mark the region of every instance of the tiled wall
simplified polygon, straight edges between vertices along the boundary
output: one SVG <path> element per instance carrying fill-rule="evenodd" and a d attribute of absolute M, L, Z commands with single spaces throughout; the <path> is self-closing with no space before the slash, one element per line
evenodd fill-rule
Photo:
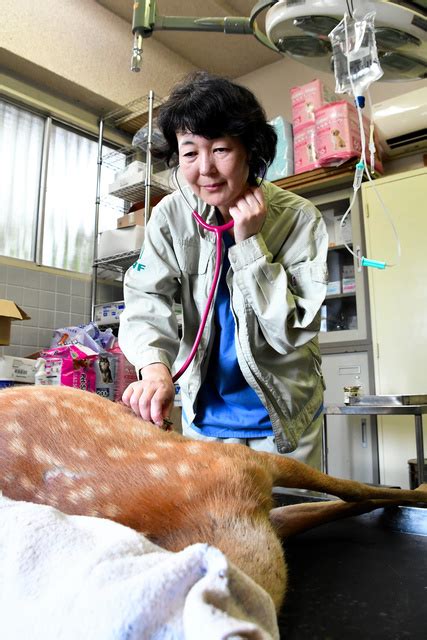
<path fill-rule="evenodd" d="M 64 271 L 59 275 L 29 268 L 23 268 L 0 263 L 0 299 L 12 300 L 26 311 L 32 320 L 12 322 L 10 346 L 0 347 L 0 355 L 9 355 L 26 356 L 50 345 L 53 329 L 84 323 L 90 321 L 90 303 L 91 285 L 89 277 L 85 279 L 64 275 Z M 97 290 L 98 303 L 122 299 L 121 287 L 117 285 L 100 283 Z"/>

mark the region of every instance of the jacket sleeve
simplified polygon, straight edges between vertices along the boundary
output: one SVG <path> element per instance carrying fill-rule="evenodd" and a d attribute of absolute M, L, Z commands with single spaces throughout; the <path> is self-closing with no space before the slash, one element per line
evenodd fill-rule
<path fill-rule="evenodd" d="M 146 230 L 143 248 L 138 260 L 126 273 L 124 281 L 124 292 L 125 308 L 120 319 L 119 344 L 126 357 L 135 367 L 137 371 L 149 364 L 160 362 L 171 368 L 179 350 L 178 324 L 173 309 L 173 300 L 178 287 L 179 270 L 168 226 L 161 210 L 154 209 Z"/>
<path fill-rule="evenodd" d="M 328 238 L 325 224 L 319 212 L 312 205 L 300 211 L 292 230 L 288 237 L 284 240 L 280 250 L 276 256 L 272 256 L 267 247 L 261 232 L 232 247 L 229 252 L 230 263 L 233 269 L 233 288 L 237 287 L 245 302 L 245 314 L 253 313 L 265 339 L 278 353 L 285 354 L 310 341 L 316 336 L 320 328 L 320 318 L 318 313 L 326 295 L 327 277 L 326 263 L 328 246 Z"/>

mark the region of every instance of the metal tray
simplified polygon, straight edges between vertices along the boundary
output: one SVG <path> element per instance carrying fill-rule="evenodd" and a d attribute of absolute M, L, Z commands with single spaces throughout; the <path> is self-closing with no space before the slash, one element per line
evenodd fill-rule
<path fill-rule="evenodd" d="M 352 397 L 349 398 L 349 405 L 368 405 L 395 406 L 420 405 L 427 404 L 427 394 L 412 394 L 410 395 L 367 395 Z"/>

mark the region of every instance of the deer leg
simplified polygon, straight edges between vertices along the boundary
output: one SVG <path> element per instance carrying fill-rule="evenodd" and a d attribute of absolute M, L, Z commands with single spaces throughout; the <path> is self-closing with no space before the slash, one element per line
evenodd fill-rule
<path fill-rule="evenodd" d="M 327 501 L 304 503 L 279 507 L 274 508 L 270 510 L 269 518 L 279 537 L 285 539 L 304 532 L 317 526 L 348 517 L 370 512 L 379 508 L 396 504 L 396 500 L 382 500 L 369 500 L 361 502 Z"/>
<path fill-rule="evenodd" d="M 371 486 L 352 480 L 338 478 L 325 474 L 294 459 L 284 456 L 271 456 L 267 462 L 269 469 L 272 473 L 273 486 L 281 486 L 289 488 L 298 488 L 327 493 L 338 497 L 348 502 L 356 502 L 379 499 L 394 500 L 396 504 L 420 502 L 427 503 L 427 484 L 422 485 L 416 490 L 396 489 L 379 486 Z"/>

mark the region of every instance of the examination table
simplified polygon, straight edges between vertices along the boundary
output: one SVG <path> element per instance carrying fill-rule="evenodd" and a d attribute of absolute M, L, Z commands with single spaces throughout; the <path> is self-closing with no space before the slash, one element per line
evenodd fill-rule
<path fill-rule="evenodd" d="M 427 508 L 397 507 L 370 513 L 323 525 L 289 540 L 284 543 L 289 572 L 287 597 L 279 621 L 281 638 L 288 640 L 407 640 L 425 640 L 427 636 Z M 299 502 L 299 497 L 275 494 L 277 505 Z"/>

